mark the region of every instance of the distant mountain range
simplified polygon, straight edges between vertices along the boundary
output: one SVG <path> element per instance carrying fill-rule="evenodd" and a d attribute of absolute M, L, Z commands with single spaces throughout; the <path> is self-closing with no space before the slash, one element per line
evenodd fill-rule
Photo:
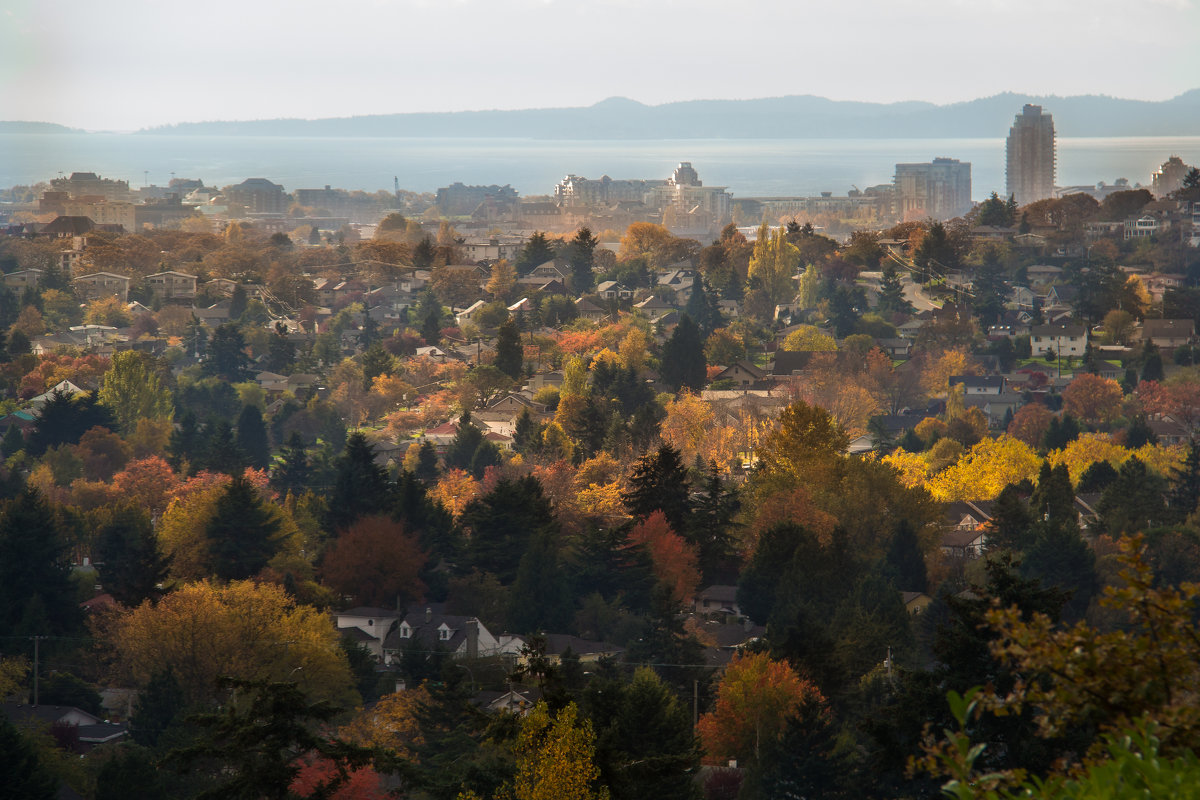
<path fill-rule="evenodd" d="M 838 101 L 808 95 L 746 100 L 698 100 L 651 106 L 617 96 L 587 107 L 373 115 L 342 118 L 196 122 L 146 129 L 138 133 L 204 135 L 351 137 L 461 137 L 560 139 L 861 138 L 950 138 L 1003 137 L 1025 103 L 1041 104 L 1053 117 L 1058 136 L 1075 137 L 1170 135 L 1200 135 L 1200 88 L 1168 100 L 1152 102 L 1093 95 L 1066 97 L 1038 97 L 1011 93 L 941 106 L 925 102 L 873 103 Z"/>
<path fill-rule="evenodd" d="M 82 133 L 83 131 L 54 123 L 19 121 L 0 121 L 0 134 L 33 134 Z"/>

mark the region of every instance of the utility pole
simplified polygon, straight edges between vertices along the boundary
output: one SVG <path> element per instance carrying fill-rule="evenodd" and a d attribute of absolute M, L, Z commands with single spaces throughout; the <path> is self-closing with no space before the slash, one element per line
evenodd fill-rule
<path fill-rule="evenodd" d="M 39 650 L 40 640 L 45 637 L 35 635 L 32 637 L 34 644 L 33 690 L 33 706 L 39 705 L 39 664 L 40 648 Z"/>
<path fill-rule="evenodd" d="M 693 729 L 695 730 L 698 726 L 698 679 L 693 679 Z"/>

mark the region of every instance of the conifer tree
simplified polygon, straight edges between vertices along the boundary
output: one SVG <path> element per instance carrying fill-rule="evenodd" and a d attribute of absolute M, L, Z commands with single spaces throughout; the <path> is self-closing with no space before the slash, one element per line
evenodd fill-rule
<path fill-rule="evenodd" d="M 150 518 L 144 510 L 128 505 L 120 505 L 108 511 L 97 531 L 97 547 L 100 564 L 100 578 L 106 592 L 123 605 L 134 608 L 146 599 L 155 599 L 161 595 L 159 586 L 167 576 L 168 560 L 162 552 Z"/>
<path fill-rule="evenodd" d="M 707 380 L 706 365 L 702 340 L 699 329 L 694 321 L 687 314 L 683 314 L 677 326 L 663 348 L 660 373 L 664 381 L 675 391 L 685 388 L 698 392 L 702 389 Z"/>
<path fill-rule="evenodd" d="M 882 271 L 881 285 L 878 302 L 878 308 L 881 312 L 910 314 L 913 310 L 912 305 L 904 295 L 903 285 L 896 267 L 889 262 Z"/>
<path fill-rule="evenodd" d="M 419 446 L 416 468 L 414 471 L 417 478 L 427 483 L 436 481 L 438 474 L 438 457 L 432 442 L 425 440 Z"/>
<path fill-rule="evenodd" d="M 277 552 L 280 542 L 281 521 L 277 513 L 263 502 L 254 486 L 243 476 L 237 476 L 232 479 L 217 502 L 215 513 L 206 526 L 206 534 L 213 573 L 222 580 L 243 580 L 257 575 Z"/>
<path fill-rule="evenodd" d="M 271 485 L 282 494 L 302 492 L 307 486 L 311 473 L 306 445 L 302 435 L 297 431 L 292 431 L 282 449 L 280 462 L 276 465 L 271 478 Z"/>
<path fill-rule="evenodd" d="M 483 442 L 483 434 L 472 422 L 470 412 L 466 410 L 459 420 L 456 434 L 450 445 L 445 457 L 445 461 L 448 468 L 470 470 L 476 451 Z"/>
<path fill-rule="evenodd" d="M 238 449 L 244 454 L 249 465 L 258 469 L 268 469 L 271 461 L 271 452 L 267 429 L 260 410 L 254 404 L 247 404 L 243 408 L 237 422 L 235 442 Z"/>
<path fill-rule="evenodd" d="M 523 376 L 524 360 L 524 351 L 520 339 L 520 333 L 513 318 L 508 318 L 498 329 L 496 352 L 493 366 L 514 380 L 518 380 Z"/>
<path fill-rule="evenodd" d="M 582 227 L 568 244 L 567 255 L 571 270 L 571 288 L 578 296 L 591 291 L 594 286 L 595 277 L 594 272 L 595 257 L 594 252 L 599 242 L 588 227 Z"/>
<path fill-rule="evenodd" d="M 682 462 L 680 451 L 664 443 L 656 452 L 645 455 L 637 461 L 630 482 L 630 489 L 622 495 L 622 500 L 632 516 L 639 519 L 644 519 L 657 510 L 661 510 L 674 531 L 683 532 L 688 530 L 691 512 L 689 490 L 688 470 Z"/>
<path fill-rule="evenodd" d="M 337 461 L 335 482 L 329 501 L 328 526 L 335 530 L 343 530 L 362 516 L 385 513 L 391 504 L 390 491 L 386 471 L 375 462 L 375 449 L 361 432 L 354 432 L 347 440 L 343 453 Z"/>
<path fill-rule="evenodd" d="M 71 571 L 66 542 L 51 507 L 34 488 L 25 488 L 15 499 L 7 501 L 0 510 L 0 629 L 12 633 L 19 630 L 30 635 L 72 635 L 81 621 L 70 576 Z M 25 642 L 0 641 L 0 648 L 11 652 L 13 645 L 23 651 Z M 37 619 L 39 629 L 29 630 L 25 623 Z"/>
<path fill-rule="evenodd" d="M 1193 438 L 1189 443 L 1186 457 L 1183 463 L 1173 468 L 1166 500 L 1169 518 L 1179 523 L 1195 512 L 1200 502 L 1200 442 Z"/>

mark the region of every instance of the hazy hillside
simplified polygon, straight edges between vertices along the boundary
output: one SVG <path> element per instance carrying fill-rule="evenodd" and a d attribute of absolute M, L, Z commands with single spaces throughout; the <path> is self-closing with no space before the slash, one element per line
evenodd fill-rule
<path fill-rule="evenodd" d="M 1200 135 L 1200 88 L 1167 101 L 1153 102 L 1120 99 L 1105 96 L 1037 97 L 1009 93 L 945 106 L 919 102 L 885 104 L 835 101 L 810 95 L 748 100 L 703 100 L 649 106 L 624 98 L 610 98 L 589 107 L 443 113 L 392 114 L 309 120 L 293 119 L 186 123 L 143 131 L 162 134 L 461 137 L 506 137 L 567 139 L 718 138 L 816 138 L 833 137 L 900 138 L 1003 137 L 1016 114 L 1026 102 L 1042 104 L 1054 117 L 1059 136 Z"/>
<path fill-rule="evenodd" d="M 80 133 L 78 129 L 70 128 L 59 124 L 43 122 L 13 121 L 0 121 L 0 134 L 31 134 Z"/>

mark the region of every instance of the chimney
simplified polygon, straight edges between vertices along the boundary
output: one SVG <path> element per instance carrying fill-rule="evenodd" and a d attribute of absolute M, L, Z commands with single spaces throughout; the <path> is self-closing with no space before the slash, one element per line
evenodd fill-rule
<path fill-rule="evenodd" d="M 425 622 L 429 624 L 432 620 L 432 612 L 431 607 L 427 607 L 425 611 Z"/>
<path fill-rule="evenodd" d="M 466 656 L 469 660 L 478 658 L 479 630 L 479 622 L 477 618 L 471 618 L 466 621 Z"/>

